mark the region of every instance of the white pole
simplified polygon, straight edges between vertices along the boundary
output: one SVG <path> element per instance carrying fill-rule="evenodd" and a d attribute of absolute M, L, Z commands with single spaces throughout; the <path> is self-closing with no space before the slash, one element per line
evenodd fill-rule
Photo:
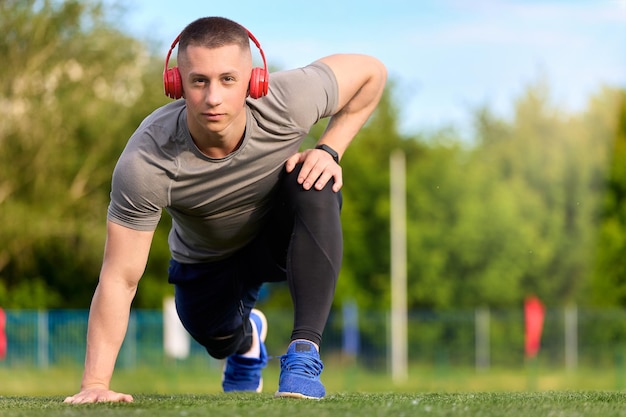
<path fill-rule="evenodd" d="M 390 156 L 390 166 L 391 242 L 391 366 L 392 378 L 395 383 L 400 383 L 408 379 L 407 316 L 407 298 L 406 294 L 407 282 L 406 225 L 406 179 L 405 156 L 402 151 L 396 150 Z"/>
<path fill-rule="evenodd" d="M 163 309 L 163 340 L 164 352 L 166 356 L 176 359 L 186 359 L 190 353 L 190 335 L 183 326 L 176 310 L 175 299 L 172 295 L 164 298 Z"/>
<path fill-rule="evenodd" d="M 475 360 L 476 364 L 476 369 L 479 371 L 489 370 L 490 366 L 490 310 L 486 307 L 481 307 L 476 309 L 475 316 L 475 344 L 476 356 Z"/>
<path fill-rule="evenodd" d="M 48 311 L 42 309 L 38 311 L 37 317 L 38 353 L 37 359 L 39 368 L 47 368 L 49 365 L 49 318 Z"/>
<path fill-rule="evenodd" d="M 578 360 L 578 316 L 577 305 L 566 307 L 565 312 L 565 357 L 566 369 L 569 371 L 573 371 L 577 368 Z"/>

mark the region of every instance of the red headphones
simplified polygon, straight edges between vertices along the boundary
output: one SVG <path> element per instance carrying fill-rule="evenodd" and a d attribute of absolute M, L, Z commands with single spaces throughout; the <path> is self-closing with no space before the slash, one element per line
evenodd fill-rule
<path fill-rule="evenodd" d="M 250 31 L 246 30 L 250 39 L 252 40 L 259 50 L 263 61 L 264 68 L 257 67 L 252 69 L 249 85 L 249 91 L 250 97 L 256 99 L 267 95 L 269 88 L 269 73 L 267 69 L 267 65 L 265 56 L 259 42 Z M 165 95 L 173 99 L 180 99 L 183 95 L 183 91 L 181 75 L 177 67 L 168 68 L 169 59 L 173 50 L 179 41 L 180 33 L 172 44 L 167 54 L 164 67 L 163 78 Z"/>

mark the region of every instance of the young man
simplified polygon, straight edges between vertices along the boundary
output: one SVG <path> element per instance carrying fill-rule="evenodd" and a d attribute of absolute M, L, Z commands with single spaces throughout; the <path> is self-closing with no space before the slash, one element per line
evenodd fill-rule
<path fill-rule="evenodd" d="M 175 285 L 176 308 L 185 328 L 214 358 L 226 358 L 223 380 L 224 391 L 261 391 L 261 371 L 268 361 L 264 343 L 268 325 L 262 313 L 254 308 L 262 282 L 287 280 L 294 302 L 294 327 L 287 353 L 281 357 L 281 372 L 276 396 L 319 399 L 326 395 L 320 376 L 323 366 L 318 352 L 322 334 L 330 310 L 343 252 L 340 219 L 342 172 L 338 163 L 348 145 L 376 107 L 386 83 L 386 69 L 377 59 L 362 55 L 334 55 L 323 58 L 306 67 L 272 74 L 269 89 L 266 69 L 252 68 L 250 38 L 261 49 L 257 41 L 245 28 L 227 19 L 214 17 L 195 20 L 182 31 L 178 48 L 178 68 L 168 68 L 164 74 L 167 95 L 182 99 L 161 107 L 145 119 L 130 139 L 114 170 L 107 226 L 107 237 L 102 268 L 90 311 L 85 367 L 80 392 L 64 402 L 132 401 L 132 396 L 108 389 L 115 363 L 127 328 L 131 303 L 147 261 L 151 240 L 163 208 L 172 215 L 169 243 L 172 255 L 168 281 Z M 298 150 L 311 125 L 328 116 L 330 123 L 314 149 Z"/>

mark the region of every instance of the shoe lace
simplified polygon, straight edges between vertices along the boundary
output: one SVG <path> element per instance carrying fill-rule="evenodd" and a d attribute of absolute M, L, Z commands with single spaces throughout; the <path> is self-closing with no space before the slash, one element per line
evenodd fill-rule
<path fill-rule="evenodd" d="M 293 373 L 297 375 L 309 378 L 314 378 L 319 376 L 323 369 L 323 365 L 322 361 L 312 356 L 292 354 L 288 354 L 280 356 L 281 365 Z"/>

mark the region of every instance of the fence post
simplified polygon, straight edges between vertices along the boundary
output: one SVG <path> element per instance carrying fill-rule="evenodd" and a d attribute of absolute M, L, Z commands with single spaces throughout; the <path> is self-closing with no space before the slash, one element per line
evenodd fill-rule
<path fill-rule="evenodd" d="M 407 288 L 406 215 L 406 164 L 404 152 L 397 150 L 390 155 L 390 197 L 391 211 L 390 215 L 391 247 L 391 336 L 390 344 L 391 356 L 391 373 L 394 383 L 402 383 L 408 379 L 408 346 Z"/>
<path fill-rule="evenodd" d="M 133 309 L 130 314 L 127 330 L 120 353 L 120 357 L 123 367 L 132 369 L 137 367 L 138 358 L 137 353 L 137 312 Z"/>
<path fill-rule="evenodd" d="M 565 340 L 565 363 L 567 371 L 572 371 L 577 368 L 578 360 L 578 318 L 577 305 L 569 306 L 565 308 L 564 334 Z"/>
<path fill-rule="evenodd" d="M 49 342 L 49 333 L 48 312 L 45 310 L 38 310 L 37 317 L 37 364 L 39 368 L 47 368 L 49 365 L 49 356 L 48 352 Z"/>
<path fill-rule="evenodd" d="M 173 296 L 164 297 L 162 318 L 163 324 L 163 346 L 164 354 L 168 357 L 181 360 L 186 359 L 190 353 L 190 336 L 182 324 L 176 310 L 175 299 Z"/>
<path fill-rule="evenodd" d="M 476 309 L 475 316 L 475 364 L 477 371 L 484 371 L 490 369 L 490 310 L 486 307 L 481 307 Z"/>
<path fill-rule="evenodd" d="M 359 314 L 358 307 L 355 301 L 351 300 L 343 304 L 342 311 L 342 318 L 343 322 L 342 331 L 342 348 L 344 356 L 352 362 L 358 357 L 360 345 L 359 322 Z"/>

